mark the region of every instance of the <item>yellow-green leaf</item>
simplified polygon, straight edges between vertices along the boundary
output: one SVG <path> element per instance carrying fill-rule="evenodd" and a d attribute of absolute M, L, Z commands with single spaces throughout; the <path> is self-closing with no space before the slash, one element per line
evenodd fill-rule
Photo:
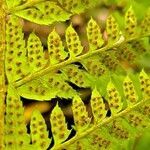
<path fill-rule="evenodd" d="M 66 125 L 65 117 L 61 109 L 58 105 L 58 103 L 53 110 L 50 116 L 51 127 L 54 139 L 54 147 L 59 144 L 66 140 L 70 133 L 70 132 L 67 128 L 67 123 Z"/>
<path fill-rule="evenodd" d="M 47 44 L 48 42 L 48 50 L 49 54 L 50 64 L 54 64 L 58 63 L 65 60 L 68 55 L 68 54 L 65 50 L 64 52 L 64 47 L 62 43 L 61 39 L 57 32 L 56 33 L 55 29 L 49 34 Z"/>
<path fill-rule="evenodd" d="M 74 115 L 75 130 L 79 133 L 85 131 L 88 127 L 90 123 L 91 119 L 88 117 L 88 113 L 84 104 L 79 96 L 74 96 L 72 105 L 73 117 Z"/>
<path fill-rule="evenodd" d="M 38 36 L 37 36 L 33 33 L 31 33 L 28 39 L 27 47 L 28 53 L 28 61 L 30 68 L 31 66 L 32 72 L 34 72 L 41 69 L 46 65 L 47 61 L 45 57 L 45 55 L 43 51 L 43 47 L 41 42 Z"/>
<path fill-rule="evenodd" d="M 30 127 L 31 133 L 32 145 L 36 147 L 39 150 L 47 149 L 49 147 L 51 140 L 48 138 L 49 134 L 47 130 L 47 129 L 44 118 L 43 118 L 41 114 L 38 110 L 34 110 L 31 118 Z"/>
<path fill-rule="evenodd" d="M 71 24 L 67 29 L 66 32 L 66 41 L 68 49 L 70 55 L 70 59 L 71 59 L 81 54 L 83 49 L 82 44 L 81 46 L 81 42 L 78 35 L 77 34 L 75 30 L 72 26 Z"/>
<path fill-rule="evenodd" d="M 90 50 L 89 48 L 90 52 L 92 50 L 96 50 L 100 48 L 101 48 L 104 43 L 104 41 L 102 37 L 101 29 L 100 28 L 96 22 L 92 17 L 88 23 L 87 30 L 87 35 L 89 43 Z"/>

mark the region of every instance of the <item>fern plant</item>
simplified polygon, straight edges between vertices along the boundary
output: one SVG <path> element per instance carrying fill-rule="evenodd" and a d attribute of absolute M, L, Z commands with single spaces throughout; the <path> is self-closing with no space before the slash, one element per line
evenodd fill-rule
<path fill-rule="evenodd" d="M 124 28 L 120 30 L 118 22 L 113 15 L 108 16 L 106 22 L 105 31 L 106 37 L 105 37 L 99 24 L 91 17 L 86 26 L 87 38 L 89 49 L 85 51 L 79 36 L 71 23 L 67 28 L 65 34 L 65 44 L 62 40 L 60 36 L 54 28 L 48 35 L 46 49 L 44 48 L 40 39 L 34 32 L 30 33 L 27 41 L 24 37 L 22 19 L 27 20 L 42 25 L 49 25 L 58 21 L 65 21 L 71 18 L 72 15 L 80 13 L 97 5 L 99 0 L 90 1 L 86 0 L 79 1 L 75 0 L 29 0 L 25 1 L 19 0 L 1 0 L 0 5 L 0 16 L 1 20 L 0 27 L 0 53 L 1 57 L 0 66 L 0 105 L 1 109 L 0 114 L 0 149 L 13 150 L 32 150 L 36 149 L 40 150 L 47 149 L 59 150 L 98 149 L 133 149 L 135 145 L 135 141 L 142 135 L 142 132 L 150 132 L 150 79 L 149 72 L 144 68 L 138 72 L 128 72 L 123 65 L 124 60 L 130 63 L 136 62 L 139 58 L 139 54 L 149 52 L 150 20 L 149 8 L 140 24 L 131 5 L 124 15 Z M 44 118 L 39 110 L 35 108 L 32 114 L 28 132 L 24 114 L 24 107 L 21 98 L 28 100 L 45 101 L 57 101 L 52 111 L 49 116 L 49 125 L 46 123 Z M 63 110 L 60 106 L 60 101 L 71 101 L 70 107 L 73 120 L 73 124 L 69 130 Z M 89 88 L 91 92 L 87 107 L 78 89 L 84 89 Z M 58 102 L 57 98 L 61 99 Z"/>

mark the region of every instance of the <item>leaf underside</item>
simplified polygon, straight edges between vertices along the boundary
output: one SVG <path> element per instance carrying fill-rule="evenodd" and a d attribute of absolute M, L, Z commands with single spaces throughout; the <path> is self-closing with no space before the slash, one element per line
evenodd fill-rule
<path fill-rule="evenodd" d="M 127 149 L 129 146 L 131 149 L 137 137 L 141 136 L 145 130 L 150 130 L 150 87 L 150 77 L 142 70 L 140 74 L 136 75 L 130 74 L 128 76 L 124 77 L 120 88 L 123 90 L 123 95 L 117 87 L 116 83 L 112 81 L 108 82 L 105 91 L 107 91 L 105 95 L 101 94 L 96 88 L 93 89 L 92 94 L 90 100 L 90 106 L 92 114 L 89 118 L 89 113 L 86 108 L 86 106 L 78 95 L 74 95 L 72 102 L 71 108 L 73 113 L 74 124 L 71 128 L 76 131 L 75 136 L 69 140 L 65 141 L 70 135 L 72 130 L 68 130 L 66 119 L 61 108 L 58 104 L 54 107 L 50 116 L 51 131 L 54 142 L 52 149 L 78 149 L 79 147 L 82 149 L 118 149 L 122 148 Z M 32 149 L 36 148 L 41 149 L 47 149 L 52 141 L 49 137 L 46 125 L 44 119 L 38 110 L 35 110 L 32 115 L 30 124 L 31 136 L 31 141 L 30 143 L 29 133 L 27 133 L 25 125 L 23 118 L 23 108 L 22 103 L 19 96 L 16 91 L 13 87 L 9 87 L 7 97 L 7 104 L 5 120 L 6 120 L 5 145 L 7 149 L 26 149 L 24 148 Z M 139 91 L 135 88 L 135 84 L 137 87 L 137 82 L 139 83 Z M 107 114 L 109 110 L 111 113 L 108 118 Z M 105 96 L 107 103 L 103 100 Z M 115 76 L 113 77 L 117 79 L 119 77 Z M 13 112 L 13 109 L 18 110 Z M 18 136 L 15 139 L 14 136 Z M 17 141 L 18 137 L 21 137 Z"/>
<path fill-rule="evenodd" d="M 31 33 L 27 41 L 27 46 L 25 43 L 24 36 L 22 32 L 22 21 L 17 17 L 11 16 L 6 26 L 6 34 L 7 48 L 6 53 L 5 68 L 8 81 L 11 83 L 13 82 L 16 87 L 19 94 L 23 97 L 30 99 L 41 100 L 49 100 L 57 96 L 61 98 L 73 98 L 74 94 L 79 94 L 73 88 L 70 84 L 71 83 L 81 88 L 87 88 L 91 87 L 94 88 L 93 82 L 97 82 L 102 76 L 106 76 L 110 73 L 117 73 L 120 69 L 124 70 L 120 62 L 125 61 L 134 62 L 139 53 L 147 51 L 143 44 L 143 41 L 139 39 L 135 42 L 132 38 L 136 36 L 129 33 L 133 31 L 132 26 L 128 20 L 129 12 L 132 11 L 130 17 L 136 20 L 132 8 L 130 8 L 125 15 L 125 31 L 120 32 L 117 22 L 113 16 L 109 16 L 106 22 L 106 32 L 108 37 L 107 44 L 103 44 L 107 42 L 103 38 L 103 34 L 98 24 L 91 18 L 87 26 L 87 34 L 89 45 L 89 50 L 85 53 L 83 53 L 84 48 L 77 33 L 71 24 L 66 30 L 66 46 L 64 46 L 60 37 L 55 29 L 49 34 L 47 42 L 47 50 L 43 49 L 41 41 L 35 33 Z M 130 37 L 126 39 L 123 32 L 130 34 Z M 141 31 L 135 34 L 138 36 L 142 35 Z M 137 28 L 141 28 L 138 25 Z"/>
<path fill-rule="evenodd" d="M 54 29 L 49 35 L 47 39 L 47 49 L 43 48 L 41 41 L 35 33 L 31 33 L 26 42 L 22 30 L 23 22 L 19 17 L 29 20 L 36 23 L 48 25 L 56 21 L 64 21 L 70 18 L 73 13 L 79 13 L 97 3 L 97 0 L 92 1 L 84 0 L 82 4 L 80 1 L 74 1 L 68 0 L 55 2 L 49 1 L 37 3 L 22 10 L 20 8 L 22 1 L 16 2 L 12 0 L 7 2 L 8 6 L 12 12 L 6 25 L 6 42 L 7 44 L 5 58 L 5 70 L 8 82 L 8 88 L 6 101 L 5 130 L 5 146 L 7 150 L 48 149 L 51 144 L 51 149 L 63 149 L 68 150 L 85 149 L 123 149 L 132 148 L 137 137 L 146 129 L 150 132 L 150 75 L 145 73 L 144 69 L 139 73 L 131 73 L 127 74 L 121 62 L 125 61 L 130 62 L 135 62 L 139 54 L 149 51 L 144 46 L 143 42 L 150 34 L 150 24 L 149 20 L 150 16 L 149 11 L 139 26 L 132 7 L 129 8 L 125 15 L 125 26 L 123 31 L 120 31 L 119 26 L 116 20 L 113 16 L 109 16 L 106 22 L 106 29 L 107 39 L 104 40 L 101 28 L 92 17 L 87 24 L 87 38 L 89 45 L 89 50 L 85 52 L 78 34 L 71 24 L 66 30 L 65 39 L 66 37 L 66 45 L 64 45 L 59 35 Z M 50 100 L 57 97 L 64 99 L 71 99 L 71 109 L 74 122 L 70 130 L 68 129 L 66 117 L 58 103 L 57 103 L 49 117 L 49 122 L 51 126 L 51 134 L 49 134 L 45 121 L 41 113 L 37 109 L 33 112 L 30 123 L 30 132 L 28 134 L 24 120 L 24 114 L 23 105 L 20 97 L 39 101 Z M 83 88 L 90 88 L 92 92 L 89 105 L 91 114 L 87 111 L 87 107 L 80 96 L 78 91 L 74 87 Z M 69 138 L 74 129 L 75 135 Z M 111 114 L 108 116 L 108 111 Z"/>

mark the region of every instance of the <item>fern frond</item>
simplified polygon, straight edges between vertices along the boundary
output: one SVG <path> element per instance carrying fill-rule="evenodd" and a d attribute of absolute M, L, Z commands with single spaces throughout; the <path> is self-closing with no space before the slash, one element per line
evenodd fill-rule
<path fill-rule="evenodd" d="M 105 118 L 106 114 L 105 105 L 102 97 L 99 92 L 98 92 L 96 88 L 95 88 L 92 93 L 91 99 L 90 104 L 91 102 L 92 111 L 94 120 L 94 124 L 98 124 L 99 123 Z"/>
<path fill-rule="evenodd" d="M 89 43 L 89 48 L 90 46 L 89 50 L 95 50 L 101 48 L 104 43 L 104 41 L 102 37 L 102 34 L 100 28 L 96 22 L 92 17 L 88 23 L 87 28 L 87 35 Z"/>
<path fill-rule="evenodd" d="M 77 34 L 71 25 L 67 28 L 66 33 L 66 39 L 68 50 L 70 55 L 70 59 L 72 59 L 77 56 L 81 54 L 83 50 L 83 48 L 79 39 L 78 35 Z"/>
<path fill-rule="evenodd" d="M 96 22 L 92 18 L 89 22 L 87 28 L 87 35 L 89 43 L 89 51 L 83 53 L 83 47 L 80 40 L 78 35 L 71 25 L 66 29 L 66 38 L 67 50 L 64 46 L 58 33 L 54 30 L 49 34 L 48 39 L 48 52 L 42 48 L 41 43 L 38 37 L 33 33 L 29 37 L 28 41 L 27 48 L 25 46 L 25 42 L 21 29 L 15 28 L 19 23 L 19 19 L 16 17 L 10 17 L 7 27 L 7 35 L 8 45 L 6 53 L 6 72 L 9 82 L 14 82 L 15 87 L 18 87 L 18 91 L 23 97 L 41 100 L 54 98 L 56 96 L 67 98 L 72 98 L 72 96 L 75 92 L 69 84 L 67 84 L 71 82 L 79 87 L 92 87 L 91 78 L 95 77 L 99 77 L 109 72 L 117 70 L 117 68 L 123 68 L 119 63 L 120 60 L 133 61 L 133 60 L 138 52 L 134 51 L 133 50 L 135 46 L 140 45 L 141 42 L 139 36 L 147 36 L 148 33 L 145 35 L 138 32 L 133 35 L 127 36 L 129 37 L 124 37 L 122 33 L 130 34 L 130 31 L 126 30 L 121 32 L 117 23 L 113 17 L 109 16 L 106 22 L 106 33 L 108 37 L 107 43 L 108 44 L 104 45 L 105 41 L 102 37 L 102 33 Z M 130 30 L 134 30 L 131 24 L 135 19 L 132 8 L 130 7 L 125 16 L 126 26 L 130 26 Z M 74 68 L 74 73 L 68 72 L 68 68 Z M 65 94 L 65 92 L 61 92 L 62 89 L 67 89 L 64 91 L 70 91 L 68 95 Z M 72 63 L 79 63 L 81 67 L 77 67 Z M 13 60 L 13 56 L 19 55 L 16 60 Z M 58 78 L 56 79 L 52 77 L 52 81 L 48 76 L 53 76 Z M 61 82 L 61 77 L 63 80 L 63 84 L 58 84 Z M 35 96 L 31 97 L 31 90 Z M 22 34 L 21 39 L 17 34 Z M 128 21 L 127 17 L 130 13 L 129 19 Z M 47 57 L 48 59 L 45 58 L 45 55 L 49 55 Z M 48 89 L 52 92 L 47 93 Z M 138 27 L 134 22 L 134 26 Z M 22 70 L 22 68 L 30 68 L 26 69 Z M 109 52 L 112 56 L 109 56 Z M 130 46 L 131 50 L 128 49 Z M 9 25 L 12 24 L 12 27 Z M 22 59 L 22 62 L 19 60 Z M 57 90 L 54 89 L 57 87 Z M 32 41 L 34 42 L 32 45 Z M 35 79 L 39 77 L 39 79 Z"/>
<path fill-rule="evenodd" d="M 128 105 L 132 105 L 131 106 L 137 102 L 138 100 L 137 94 L 134 88 L 134 86 L 132 80 L 127 76 L 124 81 L 123 86 L 124 90 L 124 94 L 128 103 Z"/>
<path fill-rule="evenodd" d="M 109 103 L 109 106 L 111 110 L 112 115 L 114 115 L 120 111 L 121 110 L 122 110 L 121 96 L 120 95 L 113 83 L 111 81 L 108 83 L 107 90 L 107 94 L 108 98 L 107 99 Z"/>
<path fill-rule="evenodd" d="M 34 72 L 39 70 L 43 68 L 48 62 L 48 60 L 46 60 L 44 54 L 42 44 L 39 38 L 33 33 L 31 33 L 28 39 L 27 47 L 28 59 L 29 67 L 33 70 L 30 72 Z"/>
<path fill-rule="evenodd" d="M 89 80 L 87 79 L 86 72 L 80 69 L 79 68 L 77 65 L 69 65 L 65 67 L 61 70 L 68 78 L 67 79 L 67 80 L 76 85 L 79 87 L 81 87 L 85 88 L 90 86 Z"/>
<path fill-rule="evenodd" d="M 66 140 L 70 133 L 70 132 L 67 128 L 67 124 L 66 124 L 64 115 L 62 111 L 58 105 L 58 103 L 53 110 L 51 115 L 50 118 L 51 125 L 51 129 L 53 133 L 54 143 L 54 147 L 59 144 Z"/>
<path fill-rule="evenodd" d="M 105 109 L 104 103 L 100 96 L 99 92 L 94 89 L 90 103 L 91 103 L 91 107 L 94 121 L 94 123 L 87 122 L 88 116 L 86 118 L 82 116 L 82 113 L 86 114 L 85 108 L 81 110 L 83 103 L 79 105 L 75 98 L 72 105 L 73 115 L 75 123 L 76 135 L 71 139 L 54 148 L 55 149 L 75 149 L 79 147 L 83 149 L 96 149 L 100 148 L 105 149 L 123 148 L 127 149 L 130 142 L 134 142 L 135 138 L 139 136 L 139 132 L 143 131 L 146 129 L 150 129 L 149 118 L 149 113 L 148 111 L 150 107 L 149 99 L 150 97 L 150 84 L 149 86 L 150 79 L 144 71 L 142 71 L 139 76 L 141 87 L 141 92 L 144 94 L 146 90 L 147 97 L 143 96 L 141 100 L 135 101 L 135 97 L 139 96 L 133 92 L 134 88 L 131 79 L 127 76 L 124 80 L 123 86 L 124 88 L 124 94 L 128 98 L 119 103 L 121 107 L 126 101 L 126 108 L 120 107 L 115 107 L 115 112 L 113 106 L 116 106 L 116 98 L 118 103 L 119 102 L 117 98 L 118 94 L 116 94 L 114 90 L 114 86 L 110 83 L 108 84 L 108 88 L 113 88 L 113 91 L 111 91 L 111 100 L 106 98 L 110 108 Z M 86 126 L 86 130 L 78 130 L 76 120 L 81 126 L 83 121 L 83 125 Z M 111 117 L 106 117 L 106 110 L 110 109 L 111 113 Z M 82 117 L 78 120 L 77 116 Z M 95 97 L 93 100 L 93 95 Z"/>
<path fill-rule="evenodd" d="M 86 110 L 86 108 L 83 102 L 79 96 L 74 96 L 72 107 L 73 114 L 74 118 L 75 128 L 76 131 L 81 132 L 85 131 L 88 127 L 90 123 L 90 119 L 91 120 L 88 116 L 88 114 Z"/>
<path fill-rule="evenodd" d="M 44 119 L 38 110 L 34 110 L 33 114 L 32 115 L 30 127 L 31 131 L 32 146 L 33 146 L 38 149 L 40 150 L 45 149 L 47 149 L 48 148 L 51 141 L 50 140 L 48 137 L 49 136 L 48 134 L 46 125 Z"/>
<path fill-rule="evenodd" d="M 93 149 L 104 148 L 111 149 L 123 147 L 126 148 L 129 146 L 129 142 L 134 141 L 141 131 L 145 131 L 145 128 L 150 128 L 149 120 L 150 112 L 149 114 L 150 105 L 149 101 L 150 95 L 150 79 L 148 75 L 142 70 L 138 77 L 138 82 L 135 74 L 130 74 L 122 79 L 122 87 L 124 95 L 120 92 L 120 89 L 115 87 L 115 82 L 114 77 L 117 79 L 116 75 L 111 79 L 112 81 L 106 83 L 107 85 L 102 84 L 106 89 L 107 93 L 101 93 L 95 88 L 92 92 L 92 94 L 90 102 L 92 111 L 92 118 L 89 118 L 85 105 L 79 96 L 74 94 L 72 105 L 73 116 L 74 120 L 74 125 L 73 129 L 76 130 L 76 135 L 72 138 L 68 140 L 66 139 L 69 137 L 70 131 L 68 131 L 67 126 L 65 122 L 65 117 L 61 109 L 58 105 L 55 106 L 50 117 L 52 132 L 54 139 L 54 145 L 52 149 L 74 149 L 80 147 L 83 149 L 90 148 L 94 145 Z M 8 149 L 16 149 L 22 145 L 22 149 L 32 149 L 36 147 L 40 147 L 46 149 L 50 141 L 48 134 L 46 130 L 46 126 L 42 117 L 38 111 L 34 111 L 31 120 L 31 127 L 32 145 L 29 145 L 29 140 L 25 139 L 30 136 L 26 132 L 25 125 L 23 121 L 23 108 L 19 97 L 16 92 L 16 90 L 11 87 L 8 88 L 7 100 L 6 117 L 5 115 L 6 123 L 6 131 L 5 135 L 6 141 L 6 148 L 8 145 Z M 14 140 L 11 135 L 14 137 L 14 134 L 21 135 L 21 137 L 19 141 Z M 106 114 L 109 111 L 108 110 L 112 112 L 109 118 Z M 103 99 L 104 97 L 107 101 L 107 104 Z M 10 128 L 9 125 L 13 126 L 15 128 Z M 135 86 L 134 84 L 139 82 L 140 83 Z M 12 111 L 17 108 L 18 111 Z M 141 97 L 141 99 L 137 99 L 137 97 Z M 17 143 L 20 142 L 24 144 Z"/>
<path fill-rule="evenodd" d="M 113 16 L 110 15 L 107 19 L 106 26 L 106 31 L 108 38 L 108 43 L 112 44 L 113 42 L 113 44 L 119 40 L 121 36 L 121 33 L 120 33 L 118 24 Z"/>
<path fill-rule="evenodd" d="M 149 17 L 150 19 L 150 8 L 149 8 L 146 15 L 145 16 L 145 17 L 142 22 L 141 25 L 142 31 L 140 32 L 145 33 L 150 31 L 149 25 L 150 25 Z"/>
<path fill-rule="evenodd" d="M 47 149 L 51 146 L 53 150 L 62 149 L 112 149 L 112 150 L 121 148 L 126 149 L 133 144 L 129 145 L 129 143 L 133 143 L 141 131 L 150 130 L 150 110 L 150 79 L 143 69 L 140 74 L 126 74 L 122 64 L 122 60 L 134 62 L 133 61 L 141 51 L 146 52 L 143 42 L 150 34 L 149 25 L 149 13 L 140 25 L 137 24 L 137 19 L 131 6 L 125 15 L 125 25 L 124 30 L 120 30 L 116 19 L 111 15 L 107 17 L 105 30 L 106 38 L 105 38 L 97 22 L 92 17 L 87 26 L 87 38 L 89 45 L 89 50 L 85 51 L 79 36 L 71 24 L 66 30 L 65 36 L 66 40 L 66 46 L 62 41 L 55 29 L 49 34 L 47 42 L 47 49 L 43 49 L 41 41 L 35 33 L 31 33 L 26 43 L 22 29 L 22 23 L 20 17 L 36 23 L 48 25 L 56 21 L 65 21 L 73 14 L 82 12 L 83 10 L 96 4 L 97 0 L 92 1 L 86 0 L 82 1 L 72 0 L 45 1 L 45 0 L 26 1 L 26 2 L 11 0 L 7 2 L 9 15 L 6 27 L 6 35 L 5 70 L 8 83 L 8 88 L 6 101 L 5 130 L 5 145 L 6 149 L 11 149 L 15 150 L 22 149 Z M 50 136 L 44 119 L 37 109 L 32 114 L 30 125 L 30 134 L 28 133 L 24 122 L 23 107 L 20 96 L 29 99 L 38 100 L 43 101 L 58 97 L 72 100 L 71 107 L 74 124 L 69 131 L 66 121 L 66 118 L 59 104 L 56 104 L 50 116 L 51 132 Z M 78 92 L 77 88 L 89 88 L 92 92 L 89 102 L 89 106 L 91 114 L 87 111 L 87 107 L 81 98 Z M 75 135 L 72 138 L 72 131 L 75 131 Z"/>
<path fill-rule="evenodd" d="M 15 150 L 24 149 L 24 150 L 29 148 L 30 138 L 28 134 L 27 133 L 26 125 L 25 125 L 23 113 L 24 110 L 23 109 L 22 103 L 20 100 L 20 99 L 19 95 L 18 95 L 13 87 L 9 86 L 8 89 L 6 104 L 7 105 L 6 109 L 5 124 L 5 148 L 8 150 Z"/>
<path fill-rule="evenodd" d="M 105 74 L 107 74 L 105 73 L 109 71 L 108 70 L 105 65 L 102 65 L 104 64 L 100 61 L 100 57 L 98 56 L 94 56 L 90 57 L 86 59 L 81 60 L 81 62 L 84 67 L 90 75 L 97 77 L 99 77 Z"/>
<path fill-rule="evenodd" d="M 24 116 L 24 110 L 20 97 L 16 92 L 16 91 L 13 87 L 9 86 L 8 89 L 7 97 L 6 102 L 7 108 L 6 106 L 5 125 L 5 148 L 8 150 L 21 150 L 19 149 L 25 150 L 30 149 L 28 150 L 39 149 L 44 149 L 48 148 L 50 143 L 50 139 L 48 137 L 48 133 L 46 130 L 46 126 L 45 122 L 43 118 L 38 110 L 35 110 L 32 115 L 30 127 L 31 131 L 31 139 L 32 141 L 30 141 L 30 136 L 27 132 L 26 123 L 25 125 Z M 32 142 L 32 146 L 30 143 Z"/>
<path fill-rule="evenodd" d="M 52 74 L 47 74 L 44 76 L 40 78 L 29 82 L 17 88 L 18 93 L 23 97 L 25 97 L 29 99 L 38 100 L 49 100 L 56 97 L 57 96 L 65 98 L 72 98 L 73 96 L 76 92 L 70 85 L 65 82 L 66 78 L 63 74 L 58 74 L 50 73 Z"/>
<path fill-rule="evenodd" d="M 91 1 L 87 0 L 82 1 L 80 0 L 68 0 L 64 1 L 60 0 L 56 1 L 38 0 L 22 2 L 22 1 L 13 0 L 9 1 L 7 0 L 8 10 L 11 14 L 18 16 L 33 22 L 39 24 L 49 25 L 57 21 L 65 21 L 69 19 L 71 15 L 78 14 L 84 12 L 84 10 L 95 6 L 98 2 L 98 0 Z"/>
<path fill-rule="evenodd" d="M 21 19 L 20 21 L 17 17 L 11 16 L 6 26 L 6 40 L 7 44 L 5 58 L 6 73 L 9 82 L 17 80 L 22 78 L 28 74 L 29 72 L 29 68 L 27 64 L 26 49 L 25 45 L 24 34 L 23 35 L 22 30 Z"/>
<path fill-rule="evenodd" d="M 137 33 L 137 20 L 132 7 L 130 7 L 126 13 L 125 16 L 125 36 L 128 38 L 136 35 Z"/>
<path fill-rule="evenodd" d="M 49 34 L 47 43 L 48 47 L 48 51 L 50 59 L 49 62 L 50 60 L 50 65 L 56 64 L 61 62 L 67 58 L 68 54 L 65 50 L 64 52 L 64 47 L 62 43 L 61 39 L 57 32 L 54 30 Z"/>
<path fill-rule="evenodd" d="M 56 2 L 50 1 L 46 1 L 38 3 L 34 5 L 33 5 L 30 7 L 29 8 L 14 12 L 14 14 L 18 16 L 33 22 L 40 24 L 48 25 L 53 23 L 57 21 L 63 21 L 68 20 L 71 15 L 71 14 L 66 11 L 59 6 Z"/>

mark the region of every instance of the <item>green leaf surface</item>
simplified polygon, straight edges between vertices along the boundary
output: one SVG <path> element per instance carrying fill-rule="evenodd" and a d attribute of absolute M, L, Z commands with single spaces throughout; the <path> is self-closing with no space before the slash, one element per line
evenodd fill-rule
<path fill-rule="evenodd" d="M 107 94 L 108 98 L 109 106 L 111 110 L 111 112 L 114 116 L 114 114 L 119 112 L 122 108 L 121 96 L 120 95 L 113 83 L 111 81 L 108 83 L 107 90 Z"/>
<path fill-rule="evenodd" d="M 9 86 L 6 100 L 7 107 L 6 108 L 5 125 L 5 140 L 4 138 L 5 144 L 5 149 L 8 150 L 17 150 L 24 149 L 22 150 L 29 149 L 30 147 L 29 145 L 30 141 L 30 137 L 27 133 L 27 131 L 24 119 L 24 111 L 22 103 L 19 96 L 16 91 L 13 87 Z"/>
<path fill-rule="evenodd" d="M 11 82 L 20 79 L 24 77 L 29 73 L 29 69 L 27 64 L 26 51 L 25 44 L 24 35 L 22 32 L 22 24 L 21 20 L 16 17 L 12 16 L 11 16 L 6 26 L 6 42 L 7 42 L 5 58 L 5 68 L 8 81 Z"/>
<path fill-rule="evenodd" d="M 149 28 L 150 24 L 150 8 L 149 8 L 146 14 L 145 15 L 145 16 L 141 24 L 142 30 L 141 32 L 143 33 L 147 33 L 150 32 L 150 26 Z"/>
<path fill-rule="evenodd" d="M 51 127 L 53 135 L 54 141 L 54 148 L 55 146 L 55 145 L 59 144 L 66 140 L 70 133 L 70 132 L 67 128 L 67 123 L 66 125 L 65 117 L 61 109 L 58 105 L 58 103 L 53 110 L 51 115 L 50 117 Z"/>
<path fill-rule="evenodd" d="M 41 42 L 39 38 L 33 33 L 31 33 L 28 39 L 27 47 L 28 57 L 28 61 L 29 65 L 32 70 L 32 72 L 34 72 L 41 69 L 46 65 L 47 61 L 45 58 L 44 52 L 43 51 L 43 47 Z"/>
<path fill-rule="evenodd" d="M 132 7 L 130 7 L 126 13 L 125 16 L 125 34 L 126 38 L 131 37 L 135 35 L 136 35 L 137 31 L 137 23 L 136 16 L 135 15 Z"/>
<path fill-rule="evenodd" d="M 104 43 L 104 39 L 103 41 L 101 30 L 97 23 L 96 22 L 92 17 L 88 23 L 87 28 L 87 35 L 89 43 L 89 47 L 90 47 L 89 49 L 90 51 L 99 49 Z"/>
<path fill-rule="evenodd" d="M 68 20 L 71 14 L 62 9 L 56 2 L 49 1 L 45 1 L 43 2 L 39 2 L 41 3 L 32 6 L 28 8 L 14 12 L 14 14 L 25 19 L 33 22 L 38 24 L 49 25 L 57 21 L 63 21 Z"/>
<path fill-rule="evenodd" d="M 18 93 L 23 97 L 30 99 L 43 101 L 44 100 L 51 100 L 51 99 L 56 97 L 57 96 L 65 98 L 72 98 L 75 93 L 76 93 L 72 88 L 72 87 L 68 85 L 65 81 L 65 79 L 64 75 L 54 74 L 48 74 L 38 79 L 32 81 L 25 84 L 20 87 L 17 88 Z"/>
<path fill-rule="evenodd" d="M 22 0 L 6 0 L 6 1 L 8 8 L 14 7 L 20 4 L 21 4 Z"/>
<path fill-rule="evenodd" d="M 49 134 L 47 130 L 47 129 L 44 118 L 43 118 L 41 114 L 38 110 L 34 110 L 32 115 L 30 125 L 31 133 L 32 145 L 36 147 L 39 150 L 47 149 L 48 148 L 51 141 L 52 140 L 48 138 Z"/>
<path fill-rule="evenodd" d="M 107 19 L 106 24 L 106 31 L 108 38 L 108 42 L 111 44 L 118 40 L 119 40 L 119 39 L 121 35 L 118 24 L 117 23 L 114 17 L 113 16 L 109 16 Z"/>
<path fill-rule="evenodd" d="M 48 45 L 48 49 L 50 60 L 50 65 L 56 64 L 62 62 L 60 61 L 64 61 L 68 55 L 66 51 L 65 52 L 64 47 L 63 45 L 60 37 L 56 31 L 55 30 L 55 29 L 49 34 L 47 43 Z"/>
<path fill-rule="evenodd" d="M 81 132 L 85 131 L 88 127 L 90 123 L 91 120 L 88 116 L 88 114 L 86 110 L 86 107 L 85 107 L 83 102 L 79 96 L 75 96 L 73 99 L 72 109 L 74 118 L 75 126 L 75 130 L 79 132 Z"/>
<path fill-rule="evenodd" d="M 67 29 L 66 32 L 66 41 L 68 49 L 70 55 L 70 59 L 72 59 L 76 56 L 77 56 L 81 54 L 83 50 L 83 48 L 81 44 L 81 42 L 78 35 L 77 34 L 77 33 L 73 27 L 72 26 L 71 24 Z"/>
<path fill-rule="evenodd" d="M 138 99 L 137 94 L 136 94 L 132 80 L 127 76 L 125 79 L 123 84 L 124 92 L 128 105 L 132 105 L 136 103 Z"/>
<path fill-rule="evenodd" d="M 81 61 L 82 64 L 89 74 L 93 75 L 91 76 L 99 77 L 107 73 L 107 69 L 102 63 L 99 56 L 95 56 L 88 58 Z"/>
<path fill-rule="evenodd" d="M 137 55 L 142 55 L 149 50 L 149 12 L 142 23 L 138 22 L 138 17 L 136 17 L 131 6 L 125 15 L 125 28 L 120 31 L 118 22 L 111 14 L 106 21 L 106 27 L 101 29 L 96 21 L 91 18 L 87 25 L 87 41 L 89 45 L 89 49 L 84 52 L 83 42 L 72 23 L 66 30 L 64 35 L 66 41 L 63 43 L 59 35 L 54 29 L 48 36 L 47 45 L 42 46 L 40 38 L 34 33 L 29 34 L 29 38 L 26 40 L 22 31 L 23 23 L 19 17 L 23 18 L 34 23 L 49 25 L 57 21 L 65 21 L 69 19 L 71 15 L 82 12 L 86 9 L 94 6 L 98 1 L 82 0 L 84 1 L 70 0 L 46 1 L 40 0 L 23 2 L 10 0 L 8 10 L 9 16 L 6 16 L 6 32 L 5 70 L 8 81 L 6 79 L 7 88 L 5 125 L 5 148 L 9 150 L 47 149 L 52 148 L 53 150 L 72 149 L 83 149 L 87 150 L 104 149 L 118 150 L 123 149 L 133 149 L 135 145 L 136 140 L 142 137 L 145 130 L 150 128 L 150 80 L 148 72 L 143 70 L 139 74 L 139 68 L 136 63 L 136 59 L 140 59 Z M 26 99 L 38 100 L 41 101 L 54 99 L 51 102 L 56 104 L 53 109 L 50 115 L 50 122 L 44 119 L 42 115 L 47 116 L 49 112 L 42 114 L 37 110 L 33 112 L 28 133 L 24 121 L 24 110 L 20 97 L 26 105 Z M 85 96 L 81 94 L 83 89 L 88 91 L 88 97 L 85 102 Z M 67 104 L 68 110 L 63 111 L 63 104 Z M 60 106 L 54 102 L 58 99 Z M 50 128 L 50 136 L 48 130 Z"/>
<path fill-rule="evenodd" d="M 78 13 L 76 14 L 84 12 L 85 9 L 91 8 L 95 6 L 99 1 L 97 0 L 91 0 L 93 1 L 87 0 L 58 0 L 62 6 L 63 7 L 67 10 L 73 13 Z"/>
<path fill-rule="evenodd" d="M 73 65 L 69 65 L 63 68 L 65 69 L 62 69 L 62 73 L 63 71 L 66 76 L 67 74 L 68 80 L 69 81 L 78 86 L 78 87 L 82 87 L 87 88 L 85 87 L 90 87 L 90 83 L 87 77 L 86 76 L 86 72 L 83 70 L 78 68 L 80 67 Z"/>
<path fill-rule="evenodd" d="M 91 102 L 90 100 L 91 104 L 91 107 L 93 115 L 94 121 L 95 125 L 96 124 L 102 121 L 106 116 L 105 103 L 104 105 L 103 99 L 99 92 L 98 92 L 96 88 L 92 91 Z"/>

